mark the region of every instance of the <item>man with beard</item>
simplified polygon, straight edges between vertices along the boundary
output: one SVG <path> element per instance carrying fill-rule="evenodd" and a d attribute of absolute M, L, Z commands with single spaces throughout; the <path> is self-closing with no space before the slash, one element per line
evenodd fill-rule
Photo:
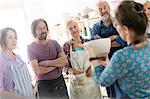
<path fill-rule="evenodd" d="M 92 39 L 106 38 L 110 38 L 111 40 L 111 45 L 110 54 L 109 52 L 108 56 L 110 60 L 114 52 L 125 47 L 126 45 L 127 47 L 127 43 L 123 40 L 122 40 L 117 31 L 114 27 L 111 19 L 110 12 L 110 7 L 106 1 L 102 0 L 100 0 L 99 2 L 98 0 L 97 7 L 101 20 L 98 23 L 94 24 L 92 30 Z M 106 88 L 107 90 L 108 96 L 112 98 L 115 98 L 116 94 L 119 94 L 114 92 L 116 91 L 114 90 L 118 89 L 117 82 L 111 85 L 111 86 Z"/>
<path fill-rule="evenodd" d="M 59 44 L 55 40 L 47 39 L 47 33 L 49 32 L 48 27 L 48 26 L 45 20 L 41 19 L 37 19 L 33 21 L 31 27 L 32 33 L 34 38 L 36 39 L 32 44 L 28 45 L 28 49 L 27 47 L 29 61 L 31 65 L 36 76 L 38 88 L 37 95 L 38 96 L 42 99 L 44 98 L 49 99 L 60 99 L 58 98 L 64 99 L 68 99 L 67 86 L 66 88 L 65 82 L 62 75 L 62 69 L 68 62 L 67 58 L 64 53 L 63 53 Z"/>
<path fill-rule="evenodd" d="M 110 37 L 108 38 L 111 38 L 111 49 L 109 55 L 108 54 L 109 59 L 111 58 L 114 52 L 126 46 L 127 45 L 125 41 L 120 38 L 118 33 L 114 27 L 111 20 L 110 11 L 110 7 L 106 1 L 100 0 L 99 2 L 98 0 L 97 7 L 101 20 L 98 23 L 94 24 L 92 30 L 92 39 L 106 38 Z"/>

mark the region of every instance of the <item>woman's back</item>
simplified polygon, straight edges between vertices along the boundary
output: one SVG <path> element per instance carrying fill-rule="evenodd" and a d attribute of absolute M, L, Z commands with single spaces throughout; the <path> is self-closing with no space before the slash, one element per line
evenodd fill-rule
<path fill-rule="evenodd" d="M 121 75 L 121 78 L 117 80 L 119 85 L 123 92 L 124 92 L 129 95 L 129 96 L 134 98 L 135 97 L 143 97 L 149 95 L 150 97 L 150 45 L 148 45 L 142 48 L 140 48 L 137 50 L 133 49 L 133 47 L 127 47 L 117 52 L 115 56 L 117 55 L 118 56 L 114 58 L 114 61 L 118 60 L 116 61 L 118 62 L 114 62 L 119 64 L 118 70 L 115 71 L 119 71 L 117 72 L 121 74 L 123 73 L 125 75 Z M 115 68 L 115 65 L 114 66 Z"/>

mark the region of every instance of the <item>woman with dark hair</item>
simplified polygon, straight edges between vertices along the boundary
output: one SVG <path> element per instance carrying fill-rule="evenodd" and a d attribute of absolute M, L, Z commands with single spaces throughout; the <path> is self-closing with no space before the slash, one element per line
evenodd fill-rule
<path fill-rule="evenodd" d="M 145 35 L 145 31 L 147 26 L 147 22 L 148 20 L 144 12 L 144 10 L 143 5 L 140 4 L 133 1 L 122 1 L 117 10 L 115 14 L 116 20 L 116 26 L 117 30 L 122 38 L 128 43 L 128 46 L 116 52 L 115 52 L 110 61 L 105 67 L 104 64 L 105 61 L 100 58 L 94 58 L 99 56 L 93 52 L 92 48 L 88 48 L 87 50 L 89 51 L 90 55 L 95 56 L 90 58 L 91 60 L 93 71 L 94 76 L 97 82 L 102 86 L 108 86 L 117 81 L 119 88 L 119 93 L 117 97 L 118 98 L 150 98 L 150 66 L 150 46 L 147 41 Z"/>
<path fill-rule="evenodd" d="M 30 75 L 26 65 L 20 57 L 20 56 L 14 53 L 13 50 L 14 49 L 16 48 L 17 40 L 17 35 L 16 31 L 12 28 L 8 27 L 4 28 L 0 31 L 0 49 L 1 47 L 0 56 L 0 96 L 19 96 L 17 95 L 26 96 L 33 96 L 32 91 L 32 87 Z"/>

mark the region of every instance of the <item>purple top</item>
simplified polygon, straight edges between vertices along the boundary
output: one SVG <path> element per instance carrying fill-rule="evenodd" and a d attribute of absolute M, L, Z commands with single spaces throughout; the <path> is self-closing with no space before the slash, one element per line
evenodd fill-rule
<path fill-rule="evenodd" d="M 42 45 L 44 44 L 38 44 L 34 42 L 28 46 L 28 49 L 27 47 L 29 61 L 31 61 L 35 59 L 39 62 L 49 60 L 53 60 L 58 58 L 58 53 L 62 52 L 62 50 L 60 46 L 57 42 L 58 41 L 53 40 L 49 40 L 46 44 Z M 45 74 L 39 75 L 35 75 L 37 76 L 37 80 L 49 80 L 58 78 L 61 74 L 62 72 L 62 68 L 58 67 L 57 68 Z"/>
<path fill-rule="evenodd" d="M 18 58 L 20 58 L 17 54 L 17 56 L 15 61 L 10 59 L 7 59 L 7 57 L 4 53 L 0 52 L 0 91 L 6 90 L 9 91 L 13 89 L 14 88 L 14 84 L 9 71 L 7 67 L 9 66 L 7 65 L 14 65 L 15 67 L 16 63 L 18 66 L 18 64 L 22 64 L 22 61 Z"/>

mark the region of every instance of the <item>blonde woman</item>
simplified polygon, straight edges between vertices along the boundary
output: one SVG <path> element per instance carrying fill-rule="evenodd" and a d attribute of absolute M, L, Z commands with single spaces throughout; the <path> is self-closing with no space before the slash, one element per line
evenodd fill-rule
<path fill-rule="evenodd" d="M 78 24 L 73 20 L 69 20 L 67 23 L 67 28 L 68 32 L 72 37 L 72 39 L 65 43 L 63 48 L 64 50 L 64 51 L 68 57 L 69 63 L 65 68 L 68 73 L 69 71 L 70 79 L 69 77 L 70 83 L 70 88 L 69 86 L 70 92 L 70 98 L 73 99 L 96 99 L 100 98 L 101 94 L 99 90 L 99 88 L 95 81 L 92 77 L 91 72 L 92 74 L 90 63 L 88 59 L 88 55 L 85 52 L 84 47 L 83 49 L 82 44 L 88 40 L 83 39 L 80 35 L 80 30 Z"/>

